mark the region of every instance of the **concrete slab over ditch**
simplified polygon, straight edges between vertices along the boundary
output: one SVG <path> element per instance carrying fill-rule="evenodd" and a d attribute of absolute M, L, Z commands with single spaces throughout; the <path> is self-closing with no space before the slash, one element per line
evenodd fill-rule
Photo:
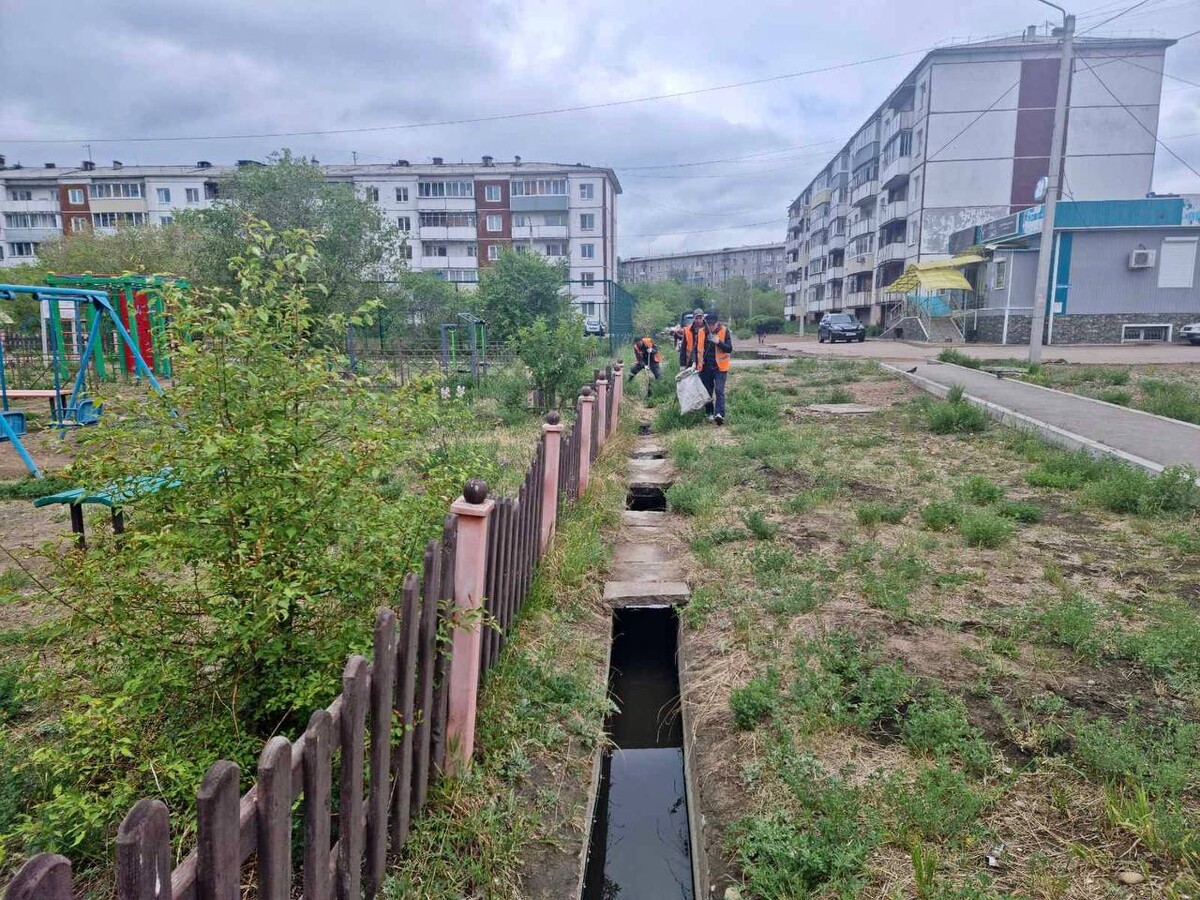
<path fill-rule="evenodd" d="M 808 411 L 843 416 L 866 415 L 874 413 L 879 411 L 877 407 L 862 404 L 850 403 L 843 404 L 811 404 L 804 408 Z"/>
<path fill-rule="evenodd" d="M 627 510 L 622 512 L 621 524 L 625 527 L 639 527 L 662 528 L 667 524 L 668 514 L 664 512 L 652 511 L 635 511 Z"/>
<path fill-rule="evenodd" d="M 668 581 L 654 582 L 644 581 L 610 581 L 605 584 L 604 593 L 604 600 L 614 606 L 643 605 L 658 603 L 679 605 L 685 603 L 690 595 L 690 588 L 686 583 Z"/>
<path fill-rule="evenodd" d="M 665 459 L 635 459 L 630 460 L 628 470 L 628 483 L 631 489 L 642 487 L 656 487 L 664 489 L 672 484 L 675 478 L 674 468 L 670 461 Z"/>

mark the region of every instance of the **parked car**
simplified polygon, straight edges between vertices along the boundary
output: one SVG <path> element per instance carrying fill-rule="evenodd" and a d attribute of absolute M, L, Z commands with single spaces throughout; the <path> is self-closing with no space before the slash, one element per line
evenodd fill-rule
<path fill-rule="evenodd" d="M 599 318 L 595 317 L 587 317 L 584 323 L 584 332 L 585 336 L 593 336 L 604 337 L 606 333 L 603 324 Z"/>
<path fill-rule="evenodd" d="M 1180 335 L 1181 339 L 1186 340 L 1193 345 L 1200 345 L 1200 322 L 1185 324 L 1180 330 Z"/>
<path fill-rule="evenodd" d="M 866 328 L 856 317 L 848 313 L 827 313 L 821 320 L 818 327 L 818 342 L 823 343 L 827 340 L 832 343 L 841 340 L 848 342 L 854 340 L 861 342 L 865 340 Z"/>

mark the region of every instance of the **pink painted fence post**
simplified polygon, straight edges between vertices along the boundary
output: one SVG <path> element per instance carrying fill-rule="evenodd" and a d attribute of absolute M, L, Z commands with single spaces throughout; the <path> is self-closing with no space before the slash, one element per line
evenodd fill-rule
<path fill-rule="evenodd" d="M 458 624 L 454 627 L 448 677 L 449 704 L 446 769 L 451 774 L 463 772 L 469 767 L 473 752 L 482 640 L 481 623 L 476 620 Z M 450 510 L 457 518 L 457 551 L 454 580 L 455 615 L 473 617 L 482 604 L 485 583 L 489 518 L 496 501 L 487 498 L 488 486 L 480 479 L 471 479 L 464 487 L 462 496 L 452 504 Z"/>
<path fill-rule="evenodd" d="M 609 384 L 606 378 L 600 377 L 597 381 L 597 396 L 594 408 L 595 412 L 594 426 L 596 430 L 598 441 L 598 446 L 603 446 L 607 437 L 606 415 L 607 411 L 607 396 Z"/>
<path fill-rule="evenodd" d="M 613 426 L 619 421 L 620 411 L 620 407 L 623 400 L 625 379 L 624 378 L 624 367 L 622 361 L 616 361 L 614 368 L 614 398 L 612 414 Z"/>
<path fill-rule="evenodd" d="M 579 437 L 579 463 L 578 492 L 580 496 L 586 489 L 589 482 L 591 463 L 590 455 L 593 411 L 595 399 L 589 386 L 584 386 L 581 391 L 579 420 L 577 424 Z"/>
<path fill-rule="evenodd" d="M 559 412 L 553 409 L 546 417 L 543 427 L 545 455 L 543 476 L 540 550 L 544 553 L 554 532 L 558 502 L 560 471 L 561 442 L 564 429 Z"/>

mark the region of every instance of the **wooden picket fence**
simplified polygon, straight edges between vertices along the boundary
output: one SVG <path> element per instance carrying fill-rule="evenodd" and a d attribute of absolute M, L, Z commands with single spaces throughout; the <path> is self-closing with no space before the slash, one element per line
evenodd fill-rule
<path fill-rule="evenodd" d="M 258 900 L 287 900 L 301 893 L 305 900 L 351 900 L 378 897 L 389 857 L 397 857 L 428 800 L 430 785 L 446 770 L 450 610 L 455 600 L 458 522 L 454 514 L 446 516 L 441 537 L 428 543 L 421 574 L 409 573 L 404 581 L 399 611 L 380 609 L 375 623 L 372 661 L 352 655 L 343 672 L 341 694 L 326 708 L 315 711 L 300 738 L 272 737 L 260 755 L 254 786 L 241 795 L 239 765 L 224 759 L 210 766 L 197 792 L 197 845 L 174 869 L 169 811 L 159 799 L 140 799 L 121 822 L 116 839 L 115 895 L 120 900 L 242 900 L 244 877 L 254 884 Z M 489 518 L 483 604 L 495 627 L 484 623 L 479 682 L 497 659 L 527 597 L 543 550 L 540 539 L 546 483 L 557 486 L 558 501 L 550 509 L 563 509 L 581 496 L 580 479 L 613 429 L 620 407 L 620 364 L 610 391 L 598 381 L 584 388 L 585 397 L 605 400 L 604 435 L 593 426 L 586 444 L 583 438 L 594 402 L 578 401 L 573 425 L 560 436 L 558 473 L 546 473 L 547 433 L 543 433 L 517 496 L 499 499 Z M 70 861 L 62 855 L 43 853 L 28 859 L 8 886 L 5 900 L 72 900 L 74 891 Z M 294 817 L 303 833 L 293 839 Z M 293 859 L 293 846 L 300 846 L 300 859 Z M 557 426 L 555 413 L 546 422 Z"/>

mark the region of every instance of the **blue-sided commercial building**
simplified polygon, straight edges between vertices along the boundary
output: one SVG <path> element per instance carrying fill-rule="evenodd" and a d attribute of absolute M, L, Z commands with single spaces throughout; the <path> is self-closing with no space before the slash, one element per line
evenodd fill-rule
<path fill-rule="evenodd" d="M 1177 340 L 1180 326 L 1200 320 L 1200 196 L 1153 196 L 1138 200 L 1062 201 L 1057 206 L 1050 282 L 1047 286 L 1046 343 L 1051 344 Z M 1039 206 L 954 233 L 951 239 L 950 252 L 979 260 L 960 269 L 974 289 L 956 313 L 966 337 L 983 342 L 1027 344 L 1036 290 L 1035 282 L 1044 207 Z"/>

